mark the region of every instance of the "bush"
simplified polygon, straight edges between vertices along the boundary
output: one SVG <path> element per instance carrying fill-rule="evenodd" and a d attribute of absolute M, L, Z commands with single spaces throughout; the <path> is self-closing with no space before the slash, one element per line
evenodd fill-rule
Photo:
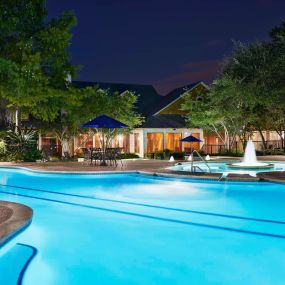
<path fill-rule="evenodd" d="M 6 144 L 4 140 L 0 140 L 0 157 L 1 157 L 5 156 L 7 149 L 6 148 Z"/>
<path fill-rule="evenodd" d="M 29 162 L 33 162 L 37 160 L 42 159 L 42 152 L 40 150 L 36 149 L 32 149 L 24 153 L 23 158 L 23 160 Z"/>
<path fill-rule="evenodd" d="M 5 139 L 0 142 L 0 154 L 1 160 L 14 161 L 35 161 L 42 158 L 42 153 L 37 148 L 37 140 L 36 131 L 26 128 L 22 129 L 17 127 L 16 129 L 10 130 L 5 133 L 5 136 L 2 132 L 1 136 Z"/>
<path fill-rule="evenodd" d="M 238 157 L 242 157 L 243 155 L 243 153 L 241 152 L 223 151 L 220 152 L 216 155 L 223 156 L 227 156 Z"/>
<path fill-rule="evenodd" d="M 145 156 L 146 158 L 150 159 L 154 159 L 154 153 L 146 153 Z"/>
<path fill-rule="evenodd" d="M 128 159 L 139 158 L 139 156 L 137 154 L 133 153 L 123 153 L 119 155 L 118 158 L 119 159 Z"/>
<path fill-rule="evenodd" d="M 29 152 L 37 148 L 36 132 L 34 130 L 25 128 L 25 129 L 16 128 L 15 130 L 11 130 L 7 131 L 5 138 L 5 142 L 7 147 L 7 154 L 15 156 L 24 158 L 25 153 Z"/>
<path fill-rule="evenodd" d="M 185 152 L 171 152 L 170 155 L 171 156 L 175 157 L 173 158 L 176 159 L 184 159 L 185 155 Z"/>

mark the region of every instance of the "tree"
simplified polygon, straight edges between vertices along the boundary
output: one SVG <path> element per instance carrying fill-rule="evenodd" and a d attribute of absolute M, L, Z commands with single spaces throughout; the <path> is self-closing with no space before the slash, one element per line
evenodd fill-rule
<path fill-rule="evenodd" d="M 117 93 L 119 92 L 112 93 L 108 90 L 103 90 L 98 88 L 88 87 L 84 89 L 75 89 L 71 87 L 69 94 L 70 95 L 61 97 L 62 101 L 61 104 L 63 107 L 57 119 L 51 124 L 47 123 L 44 129 L 54 132 L 59 140 L 61 141 L 64 152 L 72 153 L 72 140 L 80 133 L 88 132 L 88 130 L 82 129 L 80 127 L 81 125 L 97 116 L 104 114 L 108 115 L 124 123 L 130 127 L 128 129 L 112 130 L 104 130 L 107 139 L 107 143 L 116 135 L 120 133 L 130 132 L 134 127 L 139 125 L 143 122 L 143 118 L 135 111 L 135 106 L 137 99 L 137 95 L 129 91 L 122 93 Z M 93 135 L 98 130 L 91 130 L 90 135 Z"/>
<path fill-rule="evenodd" d="M 285 71 L 285 24 L 284 20 L 280 26 L 271 31 L 271 42 L 256 42 L 249 44 L 244 44 L 240 42 L 235 42 L 232 56 L 225 60 L 223 69 L 217 80 L 214 81 L 211 90 L 203 102 L 195 103 L 190 96 L 186 97 L 186 101 L 183 109 L 187 111 L 187 115 L 188 123 L 192 126 L 196 126 L 203 127 L 216 133 L 225 144 L 227 148 L 230 147 L 232 141 L 238 136 L 244 147 L 248 139 L 253 131 L 258 131 L 262 139 L 264 150 L 268 147 L 262 130 L 275 130 L 280 136 L 283 148 L 284 148 L 285 114 L 285 85 L 284 81 Z"/>
<path fill-rule="evenodd" d="M 190 93 L 185 95 L 185 104 L 181 106 L 183 110 L 187 112 L 187 122 L 190 127 L 199 127 L 205 130 L 216 134 L 228 150 L 232 148 L 235 141 L 235 137 L 238 136 L 243 140 L 245 139 L 246 126 L 248 125 L 248 117 L 246 114 L 246 108 L 242 100 L 246 91 L 236 88 L 240 83 L 227 77 L 223 77 L 213 83 L 211 90 L 202 101 L 194 101 Z"/>
<path fill-rule="evenodd" d="M 0 97 L 7 101 L 7 107 L 15 111 L 16 125 L 20 124 L 20 109 L 24 110 L 43 120 L 50 121 L 56 118 L 61 108 L 60 104 L 55 104 L 55 100 L 61 102 L 58 98 L 64 95 L 67 90 L 67 83 L 66 79 L 68 75 L 74 76 L 76 68 L 70 63 L 68 51 L 67 50 L 71 37 L 70 29 L 75 25 L 76 19 L 74 15 L 70 13 L 64 13 L 57 18 L 47 22 L 45 18 L 47 14 L 44 0 L 1 0 L 0 6 Z"/>

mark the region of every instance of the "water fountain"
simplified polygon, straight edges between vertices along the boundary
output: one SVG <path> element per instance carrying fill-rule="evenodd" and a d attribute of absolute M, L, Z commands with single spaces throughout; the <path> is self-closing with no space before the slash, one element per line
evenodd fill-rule
<path fill-rule="evenodd" d="M 256 153 L 254 144 L 252 140 L 249 140 L 247 143 L 244 155 L 242 162 L 230 164 L 229 163 L 228 167 L 233 168 L 242 168 L 247 169 L 251 168 L 255 169 L 266 168 L 271 168 L 275 166 L 272 164 L 267 163 L 259 162 L 256 157 Z"/>

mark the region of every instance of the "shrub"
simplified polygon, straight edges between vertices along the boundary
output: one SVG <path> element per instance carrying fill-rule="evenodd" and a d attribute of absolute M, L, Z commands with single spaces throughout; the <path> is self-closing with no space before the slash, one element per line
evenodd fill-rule
<path fill-rule="evenodd" d="M 118 158 L 119 159 L 128 159 L 139 158 L 139 156 L 137 154 L 133 153 L 123 153 L 119 155 Z"/>
<path fill-rule="evenodd" d="M 185 153 L 186 152 L 171 152 L 170 155 L 171 156 L 175 157 L 173 158 L 176 159 L 184 159 Z"/>
<path fill-rule="evenodd" d="M 154 153 L 147 153 L 146 152 L 145 157 L 149 159 L 153 159 L 154 157 Z"/>
<path fill-rule="evenodd" d="M 225 156 L 240 157 L 244 156 L 243 155 L 243 153 L 241 152 L 223 151 L 222 151 L 217 154 L 215 155 Z"/>
<path fill-rule="evenodd" d="M 24 153 L 23 158 L 23 160 L 29 162 L 33 162 L 37 160 L 42 159 L 42 152 L 39 150 L 35 148 L 36 149 L 32 149 Z"/>
<path fill-rule="evenodd" d="M 4 137 L 6 149 L 5 158 L 9 161 L 35 161 L 42 158 L 42 154 L 37 148 L 37 140 L 36 131 L 31 129 L 26 128 L 22 129 L 17 127 L 15 130 L 11 130 L 7 131 L 5 137 Z M 1 149 L 1 145 L 0 148 Z"/>
<path fill-rule="evenodd" d="M 36 137 L 36 133 L 34 130 L 25 128 L 25 129 L 16 128 L 15 130 L 11 130 L 7 131 L 5 138 L 7 149 L 8 154 L 10 154 L 21 157 L 21 156 L 24 157 L 24 154 L 34 149 L 36 149 L 37 145 Z"/>
<path fill-rule="evenodd" d="M 6 148 L 6 144 L 4 140 L 0 140 L 0 157 L 1 157 L 5 156 L 7 149 Z"/>

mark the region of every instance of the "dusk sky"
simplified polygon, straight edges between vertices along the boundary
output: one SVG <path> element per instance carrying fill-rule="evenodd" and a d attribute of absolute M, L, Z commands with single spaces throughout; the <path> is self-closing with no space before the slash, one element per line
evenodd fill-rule
<path fill-rule="evenodd" d="M 65 10 L 73 10 L 78 19 L 77 27 L 73 29 L 74 35 L 71 48 L 72 61 L 83 66 L 78 79 L 87 81 L 153 84 L 162 95 L 173 89 L 200 80 L 210 83 L 216 76 L 221 62 L 224 57 L 231 54 L 233 39 L 248 42 L 267 39 L 271 28 L 280 24 L 281 20 L 285 18 L 285 0 L 207 0 L 203 1 L 181 0 L 93 0 L 49 0 L 47 6 L 50 16 L 56 16 Z"/>

